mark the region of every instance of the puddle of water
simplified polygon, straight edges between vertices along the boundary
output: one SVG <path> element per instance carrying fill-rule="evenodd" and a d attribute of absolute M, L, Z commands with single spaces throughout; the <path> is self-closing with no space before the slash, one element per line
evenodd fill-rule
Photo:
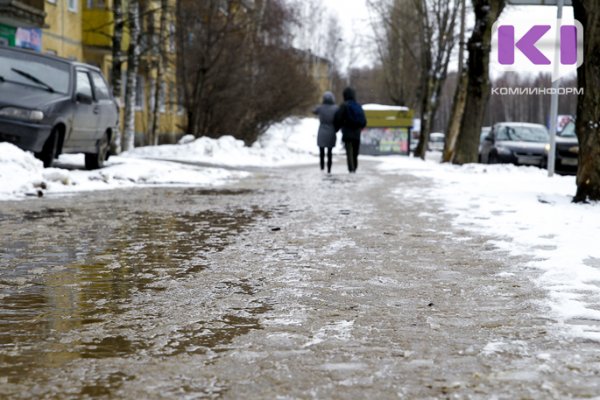
<path fill-rule="evenodd" d="M 233 238 L 257 219 L 268 215 L 256 208 L 192 212 L 134 211 L 112 207 L 108 209 L 91 210 L 96 214 L 63 208 L 49 208 L 6 217 L 0 223 L 0 377 L 5 377 L 11 385 L 31 379 L 36 369 L 59 367 L 79 359 L 123 358 L 149 348 L 149 344 L 134 339 L 125 331 L 113 326 L 99 338 L 82 336 L 89 326 L 100 326 L 127 312 L 146 312 L 132 309 L 131 297 L 139 293 L 162 291 L 167 287 L 202 273 L 206 266 L 206 255 L 222 250 Z M 243 310 L 231 310 L 219 320 L 195 324 L 196 329 L 177 333 L 179 337 L 168 346 L 172 351 L 161 355 L 178 354 L 225 346 L 238 336 L 260 328 L 258 315 L 268 311 L 270 306 L 260 303 Z M 106 396 L 130 377 L 117 374 L 86 386 L 80 391 L 82 396 Z M 225 282 L 228 291 L 252 297 L 255 290 L 250 282 Z M 210 195 L 214 192 L 199 190 L 187 195 Z M 243 195 L 247 191 L 231 191 L 230 195 Z M 141 315 L 136 323 L 143 324 L 145 316 Z"/>
<path fill-rule="evenodd" d="M 237 309 L 233 311 L 244 311 L 248 316 L 229 314 L 224 315 L 221 320 L 198 322 L 194 324 L 194 328 L 180 331 L 178 333 L 180 337 L 171 341 L 166 347 L 168 354 L 173 355 L 184 354 L 204 354 L 208 349 L 212 349 L 216 353 L 224 352 L 228 350 L 228 346 L 236 338 L 244 335 L 253 330 L 262 329 L 257 316 L 264 314 L 272 310 L 272 306 L 265 304 L 257 303 L 255 308 Z"/>

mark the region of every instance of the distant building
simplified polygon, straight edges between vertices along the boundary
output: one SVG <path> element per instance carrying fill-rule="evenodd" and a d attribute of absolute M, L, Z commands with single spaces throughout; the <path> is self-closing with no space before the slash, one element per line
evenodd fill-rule
<path fill-rule="evenodd" d="M 311 51 L 295 49 L 296 54 L 302 62 L 308 73 L 312 78 L 315 84 L 317 91 L 315 94 L 315 101 L 320 101 L 322 94 L 326 91 L 332 91 L 333 81 L 333 63 L 326 58 L 315 55 Z"/>

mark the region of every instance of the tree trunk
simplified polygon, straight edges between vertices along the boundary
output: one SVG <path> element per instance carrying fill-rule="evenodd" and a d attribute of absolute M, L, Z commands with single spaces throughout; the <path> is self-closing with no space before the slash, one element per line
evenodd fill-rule
<path fill-rule="evenodd" d="M 126 87 L 124 125 L 124 135 L 123 146 L 125 151 L 133 149 L 135 145 L 135 106 L 137 77 L 140 54 L 140 48 L 139 44 L 140 34 L 140 9 L 139 0 L 129 0 L 128 13 L 130 37 L 130 42 L 128 50 L 127 82 Z"/>
<path fill-rule="evenodd" d="M 492 30 L 493 24 L 501 13 L 505 4 L 505 0 L 472 0 L 476 19 L 474 30 L 468 44 L 469 57 L 467 70 L 469 75 L 465 108 L 462 118 L 460 131 L 456 144 L 456 148 L 452 162 L 461 165 L 467 163 L 473 163 L 478 161 L 478 152 L 479 140 L 486 107 L 490 94 L 489 65 Z"/>
<path fill-rule="evenodd" d="M 113 0 L 113 21 L 112 52 L 112 62 L 110 74 L 110 80 L 114 97 L 121 109 L 122 103 L 121 97 L 122 95 L 122 39 L 124 26 L 122 4 L 122 0 Z M 121 150 L 121 135 L 117 134 L 115 140 L 115 147 L 114 151 L 117 155 Z"/>
<path fill-rule="evenodd" d="M 165 45 L 167 34 L 168 0 L 161 0 L 161 12 L 159 32 L 158 46 L 157 50 L 155 92 L 154 107 L 153 111 L 150 136 L 151 140 L 151 145 L 158 145 L 159 137 L 161 105 L 161 99 L 164 99 L 165 94 L 164 73 L 166 67 L 165 56 L 166 50 Z"/>
<path fill-rule="evenodd" d="M 461 21 L 459 38 L 458 63 L 458 78 L 457 85 L 453 100 L 450 118 L 446 132 L 444 145 L 444 149 L 442 157 L 442 162 L 450 162 L 454 154 L 456 142 L 459 133 L 460 125 L 464 111 L 466 99 L 466 93 L 468 81 L 468 77 L 465 72 L 464 63 L 464 45 L 466 21 L 466 0 L 461 0 Z"/>
<path fill-rule="evenodd" d="M 584 26 L 584 63 L 578 70 L 578 87 L 585 91 L 578 97 L 576 128 L 579 145 L 579 164 L 576 182 L 577 186 L 577 191 L 573 201 L 578 202 L 596 201 L 600 200 L 600 3 L 596 0 L 573 0 L 575 18 Z"/>
<path fill-rule="evenodd" d="M 122 49 L 121 51 L 124 24 L 123 17 L 122 0 L 113 0 L 113 15 L 114 27 L 112 41 L 112 56 L 111 83 L 114 97 L 120 103 L 122 92 Z"/>
<path fill-rule="evenodd" d="M 442 88 L 446 79 L 448 66 L 451 54 L 455 44 L 454 33 L 459 3 L 455 1 L 447 1 L 443 7 L 438 2 L 439 8 L 434 7 L 435 11 L 430 18 L 428 9 L 431 5 L 425 0 L 418 1 L 414 4 L 418 6 L 423 27 L 421 36 L 424 49 L 421 50 L 424 75 L 423 86 L 421 96 L 421 132 L 415 155 L 425 160 L 429 138 L 440 102 Z"/>
<path fill-rule="evenodd" d="M 450 162 L 454 155 L 457 141 L 460 131 L 460 125 L 463 117 L 467 95 L 468 75 L 465 71 L 459 77 L 457 86 L 453 101 L 451 115 L 446 134 L 444 150 L 442 161 L 445 162 Z"/>

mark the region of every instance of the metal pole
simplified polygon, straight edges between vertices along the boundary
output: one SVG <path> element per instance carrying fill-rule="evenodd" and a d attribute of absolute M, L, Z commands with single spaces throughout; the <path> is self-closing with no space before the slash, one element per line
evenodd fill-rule
<path fill-rule="evenodd" d="M 552 177 L 555 170 L 556 136 L 558 111 L 558 92 L 560 81 L 558 78 L 552 85 L 553 90 L 551 96 L 550 123 L 550 148 L 548 156 L 548 176 Z M 556 36 L 556 40 L 554 44 L 554 76 L 558 76 L 559 72 L 560 48 L 560 29 L 563 13 L 564 0 L 558 0 Z"/>

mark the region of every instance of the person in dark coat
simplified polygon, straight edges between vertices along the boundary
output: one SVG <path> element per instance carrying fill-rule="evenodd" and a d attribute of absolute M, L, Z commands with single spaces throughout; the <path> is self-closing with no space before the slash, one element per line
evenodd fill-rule
<path fill-rule="evenodd" d="M 324 93 L 322 104 L 317 107 L 313 112 L 319 116 L 320 124 L 317 138 L 317 142 L 320 152 L 320 166 L 321 170 L 324 170 L 325 164 L 325 151 L 327 148 L 327 172 L 331 174 L 332 160 L 332 149 L 336 144 L 336 133 L 338 129 L 335 129 L 334 124 L 334 117 L 339 107 L 335 103 L 335 97 L 330 91 Z"/>
<path fill-rule="evenodd" d="M 346 87 L 343 92 L 344 101 L 341 105 L 336 113 L 334 120 L 334 128 L 342 130 L 342 140 L 345 146 L 347 159 L 348 169 L 350 173 L 355 173 L 358 165 L 358 157 L 360 146 L 360 137 L 362 129 L 366 127 L 366 121 L 362 107 L 357 103 L 355 90 L 350 87 Z M 362 115 L 363 121 L 358 122 L 350 118 L 349 109 L 352 107 L 355 111 L 357 108 Z"/>

